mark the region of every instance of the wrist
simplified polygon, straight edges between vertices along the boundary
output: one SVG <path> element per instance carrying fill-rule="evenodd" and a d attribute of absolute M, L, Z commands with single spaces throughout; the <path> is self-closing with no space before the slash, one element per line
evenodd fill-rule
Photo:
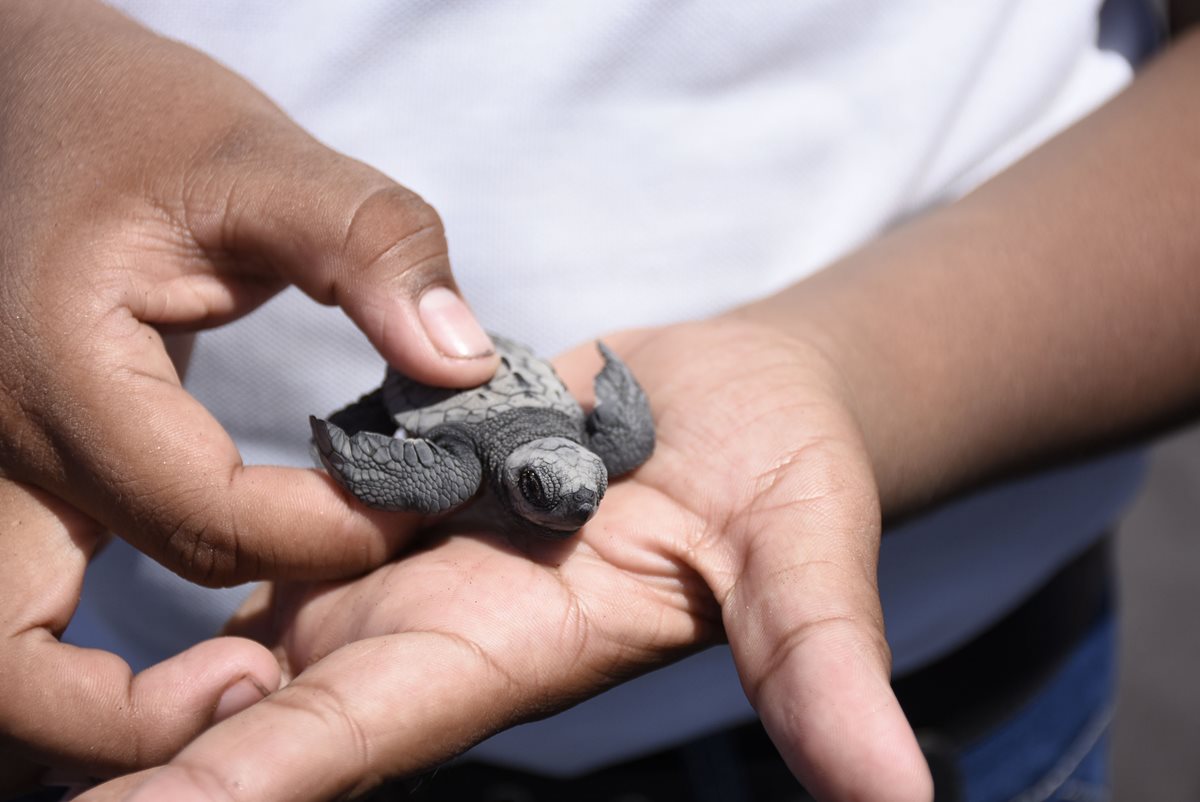
<path fill-rule="evenodd" d="M 822 399 L 821 405 L 834 413 L 841 423 L 837 428 L 848 445 L 860 452 L 870 467 L 885 515 L 900 497 L 893 466 L 888 460 L 881 429 L 887 422 L 874 417 L 876 386 L 859 378 L 871 374 L 864 366 L 863 343 L 854 339 L 839 327 L 823 325 L 820 319 L 801 313 L 792 297 L 773 296 L 728 311 L 712 320 L 716 325 L 733 325 L 745 328 L 744 337 L 756 335 L 780 346 L 780 351 L 787 354 L 787 369 L 813 399 Z"/>
<path fill-rule="evenodd" d="M 954 385 L 936 379 L 947 372 L 947 354 L 928 340 L 928 329 L 918 317 L 907 313 L 892 278 L 904 272 L 897 264 L 908 258 L 903 249 L 891 248 L 886 237 L 881 244 L 855 253 L 790 288 L 732 311 L 730 315 L 771 329 L 809 352 L 807 363 L 822 366 L 817 370 L 831 395 L 857 427 L 877 485 L 884 516 L 902 515 L 948 491 L 947 482 L 955 473 L 947 467 L 961 456 L 953 446 L 959 438 L 945 436 L 957 426 L 955 412 L 945 395 Z M 928 436 L 932 419 L 925 416 L 937 413 L 937 437 Z"/>

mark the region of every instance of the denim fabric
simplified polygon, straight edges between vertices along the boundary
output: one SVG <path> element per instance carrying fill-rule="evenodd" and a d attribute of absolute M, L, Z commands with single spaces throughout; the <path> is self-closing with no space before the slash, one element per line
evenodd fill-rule
<path fill-rule="evenodd" d="M 1039 693 L 997 729 L 966 748 L 958 761 L 967 802 L 1067 802 L 1096 802 L 1109 799 L 1108 737 L 1115 687 L 1116 624 L 1113 614 L 1098 622 Z"/>

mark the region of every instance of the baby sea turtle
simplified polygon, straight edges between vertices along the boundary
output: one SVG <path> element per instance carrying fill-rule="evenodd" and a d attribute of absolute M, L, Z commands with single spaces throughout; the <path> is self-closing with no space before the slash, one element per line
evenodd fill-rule
<path fill-rule="evenodd" d="M 316 454 L 329 474 L 369 507 L 433 514 L 455 510 L 478 496 L 489 523 L 507 532 L 528 532 L 551 537 L 568 537 L 593 516 L 610 479 L 632 471 L 648 459 L 654 448 L 654 425 L 646 396 L 628 368 L 602 343 L 596 343 L 606 363 L 595 379 L 596 408 L 586 416 L 549 364 L 523 346 L 493 334 L 501 362 L 492 380 L 476 388 L 464 390 L 429 387 L 389 369 L 381 387 L 325 420 L 310 417 Z"/>

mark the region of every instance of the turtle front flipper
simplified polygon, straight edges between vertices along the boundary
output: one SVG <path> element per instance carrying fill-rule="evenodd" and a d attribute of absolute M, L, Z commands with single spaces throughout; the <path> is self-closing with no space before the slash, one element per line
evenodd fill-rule
<path fill-rule="evenodd" d="M 366 429 L 350 435 L 335 423 L 310 417 L 314 444 L 321 463 L 335 480 L 368 506 L 389 511 L 407 511 L 429 514 L 445 512 L 468 501 L 478 490 L 482 476 L 481 464 L 470 444 L 457 438 L 446 438 L 438 442 L 420 438 L 399 439 Z"/>
<path fill-rule="evenodd" d="M 653 452 L 655 443 L 655 429 L 649 403 L 644 392 L 626 365 L 602 342 L 597 342 L 597 346 L 606 363 L 594 380 L 596 404 L 586 421 L 586 430 L 589 438 L 588 447 L 602 459 L 610 477 L 614 478 L 634 470 L 647 460 Z"/>

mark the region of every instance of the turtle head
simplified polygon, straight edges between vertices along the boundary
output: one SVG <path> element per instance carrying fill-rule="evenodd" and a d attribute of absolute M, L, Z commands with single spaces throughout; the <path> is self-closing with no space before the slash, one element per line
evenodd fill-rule
<path fill-rule="evenodd" d="M 548 437 L 531 441 L 515 449 L 504 463 L 503 482 L 515 513 L 531 523 L 565 536 L 578 530 L 593 516 L 607 488 L 607 471 L 600 457 L 580 444 L 562 437 Z"/>

